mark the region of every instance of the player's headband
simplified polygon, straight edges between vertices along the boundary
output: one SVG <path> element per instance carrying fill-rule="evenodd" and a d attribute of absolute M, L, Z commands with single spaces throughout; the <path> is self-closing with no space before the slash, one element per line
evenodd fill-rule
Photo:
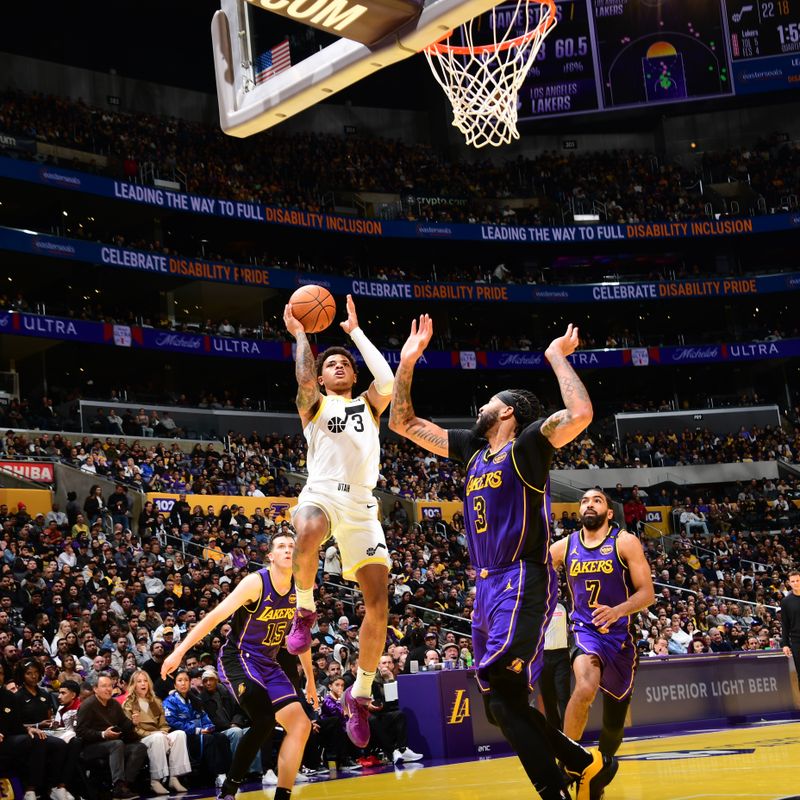
<path fill-rule="evenodd" d="M 535 419 L 538 409 L 536 406 L 532 405 L 531 399 L 536 400 L 526 392 L 518 392 L 511 390 L 503 390 L 496 395 L 502 402 L 513 408 L 515 418 L 520 426 L 525 426 Z"/>
<path fill-rule="evenodd" d="M 518 408 L 518 397 L 514 395 L 511 391 L 505 390 L 500 392 L 496 395 L 503 403 L 514 408 L 515 414 L 516 415 Z"/>

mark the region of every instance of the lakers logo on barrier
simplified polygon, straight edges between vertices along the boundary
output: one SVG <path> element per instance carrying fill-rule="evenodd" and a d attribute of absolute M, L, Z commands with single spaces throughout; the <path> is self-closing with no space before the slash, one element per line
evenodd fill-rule
<path fill-rule="evenodd" d="M 456 689 L 455 696 L 450 715 L 447 722 L 448 725 L 457 725 L 462 723 L 466 718 L 470 717 L 469 699 L 466 695 L 466 689 Z"/>

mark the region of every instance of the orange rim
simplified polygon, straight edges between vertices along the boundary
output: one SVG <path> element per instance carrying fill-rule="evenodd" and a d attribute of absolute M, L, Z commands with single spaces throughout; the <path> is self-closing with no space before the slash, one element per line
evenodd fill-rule
<path fill-rule="evenodd" d="M 556 22 L 556 9 L 555 0 L 527 0 L 528 3 L 537 3 L 548 8 L 548 13 L 534 29 L 521 36 L 496 44 L 479 45 L 474 47 L 454 46 L 446 43 L 455 31 L 451 30 L 438 40 L 424 49 L 431 55 L 479 55 L 487 53 L 504 51 L 513 47 L 519 47 L 527 43 L 538 34 L 545 35 Z"/>

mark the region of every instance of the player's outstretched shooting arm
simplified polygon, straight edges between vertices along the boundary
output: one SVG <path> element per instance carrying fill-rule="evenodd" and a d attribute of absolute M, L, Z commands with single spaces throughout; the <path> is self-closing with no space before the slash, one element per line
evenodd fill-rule
<path fill-rule="evenodd" d="M 317 378 L 315 359 L 305 331 L 302 324 L 294 315 L 291 304 L 286 304 L 284 311 L 284 321 L 287 331 L 296 339 L 295 362 L 295 370 L 298 387 L 296 398 L 296 403 L 303 427 L 312 419 L 318 408 L 321 401 L 321 395 Z"/>
<path fill-rule="evenodd" d="M 592 404 L 587 391 L 567 357 L 575 351 L 579 344 L 578 328 L 570 323 L 564 335 L 553 340 L 545 351 L 545 355 L 558 381 L 565 408 L 554 413 L 541 424 L 541 433 L 556 448 L 560 448 L 574 439 L 591 423 L 593 416 Z"/>
<path fill-rule="evenodd" d="M 417 417 L 412 404 L 410 394 L 414 368 L 431 339 L 433 334 L 433 322 L 425 313 L 412 323 L 410 336 L 403 346 L 400 357 L 400 363 L 395 376 L 389 424 L 391 430 L 409 439 L 425 449 L 440 456 L 449 457 L 448 435 L 446 430 L 428 420 Z"/>
<path fill-rule="evenodd" d="M 342 328 L 349 336 L 361 355 L 373 378 L 372 382 L 369 387 L 362 395 L 371 406 L 377 417 L 386 409 L 391 401 L 393 388 L 395 379 L 390 366 L 381 352 L 367 337 L 359 325 L 354 302 L 352 296 L 348 293 L 346 306 L 348 314 L 348 319 L 340 324 Z"/>

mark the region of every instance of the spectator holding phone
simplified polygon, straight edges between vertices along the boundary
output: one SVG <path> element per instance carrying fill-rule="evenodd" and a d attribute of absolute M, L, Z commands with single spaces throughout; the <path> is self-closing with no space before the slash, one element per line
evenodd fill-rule
<path fill-rule="evenodd" d="M 131 719 L 126 716 L 121 705 L 112 698 L 113 688 L 112 678 L 106 674 L 100 674 L 92 696 L 82 702 L 77 714 L 76 731 L 84 744 L 83 757 L 89 760 L 100 757 L 108 757 L 113 783 L 113 799 L 118 800 L 133 800 L 138 796 L 130 789 L 130 784 L 137 776 L 147 757 L 147 748 L 139 739 Z"/>

